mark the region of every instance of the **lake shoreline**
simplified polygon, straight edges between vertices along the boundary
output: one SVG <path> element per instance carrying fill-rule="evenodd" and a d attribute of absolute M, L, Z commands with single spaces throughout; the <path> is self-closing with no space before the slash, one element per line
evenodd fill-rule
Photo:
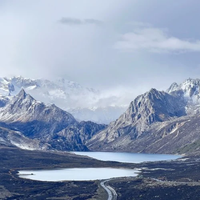
<path fill-rule="evenodd" d="M 69 168 L 53 170 L 41 170 L 33 171 L 35 170 L 27 171 L 23 171 L 23 170 L 18 172 L 18 175 L 20 178 L 32 180 L 49 182 L 78 181 L 88 181 L 105 180 L 114 178 L 129 177 L 136 177 L 140 171 L 135 169 L 120 168 L 116 168 L 108 167 L 106 168 Z"/>
<path fill-rule="evenodd" d="M 6 196 L 8 200 L 19 199 L 23 200 L 32 199 L 36 199 L 38 198 L 43 199 L 61 197 L 74 199 L 80 195 L 84 200 L 93 198 L 101 200 L 105 199 L 106 194 L 99 188 L 99 181 L 75 181 L 53 182 L 34 181 L 26 179 L 18 178 L 17 171 L 28 169 L 51 169 L 77 167 L 87 167 L 91 166 L 96 167 L 110 167 L 110 166 L 119 168 L 123 167 L 131 169 L 141 168 L 140 177 L 112 179 L 109 183 L 116 191 L 121 196 L 118 196 L 119 200 L 126 199 L 127 195 L 137 199 L 139 195 L 144 195 L 143 190 L 148 191 L 149 196 L 153 196 L 161 191 L 166 191 L 165 193 L 177 194 L 181 197 L 186 196 L 191 199 L 195 199 L 195 196 L 199 198 L 200 194 L 199 186 L 195 186 L 196 183 L 200 178 L 199 170 L 200 172 L 200 154 L 197 153 L 190 156 L 184 157 L 180 160 L 155 162 L 151 162 L 136 164 L 113 162 L 104 162 L 93 159 L 77 156 L 66 153 L 31 151 L 22 150 L 17 148 L 1 148 L 0 151 L 1 158 L 0 167 L 0 184 L 2 195 L 8 195 Z M 165 186 L 161 183 L 153 181 L 152 178 L 158 179 L 162 179 L 164 176 L 167 182 Z M 194 187 L 177 184 L 184 181 L 187 183 L 194 184 Z M 177 182 L 176 186 L 170 185 L 170 181 Z M 140 188 L 140 191 L 133 187 L 136 186 Z M 150 199 L 144 196 L 143 200 L 147 200 Z M 154 191 L 150 188 L 154 186 Z M 176 193 L 173 193 L 174 189 L 176 189 Z M 191 188 L 192 193 L 189 192 Z M 132 189 L 129 190 L 130 186 Z"/>
<path fill-rule="evenodd" d="M 59 181 L 81 181 L 100 180 L 104 180 L 113 178 L 128 177 L 134 177 L 139 174 L 139 170 L 134 169 L 130 169 L 126 167 L 103 167 L 105 168 L 99 167 L 88 167 L 84 168 L 64 168 L 48 170 L 32 170 L 34 169 L 26 170 L 22 170 L 18 171 L 19 178 L 22 178 L 40 181 L 48 181 L 52 182 Z M 81 157 L 87 157 L 91 159 L 95 159 L 99 161 L 108 162 L 112 162 L 129 163 L 134 164 L 139 163 L 150 162 L 170 160 L 174 160 L 180 158 L 180 156 L 173 155 L 155 154 L 141 154 L 118 152 L 120 153 L 114 152 L 70 152 L 74 155 L 77 155 Z M 26 176 L 23 175 L 26 174 Z"/>

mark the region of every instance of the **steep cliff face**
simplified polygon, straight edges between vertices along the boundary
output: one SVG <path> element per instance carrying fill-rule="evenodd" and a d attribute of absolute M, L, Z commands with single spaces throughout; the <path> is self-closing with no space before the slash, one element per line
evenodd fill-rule
<path fill-rule="evenodd" d="M 164 92 L 157 91 L 156 89 L 151 89 L 150 91 L 138 97 L 132 102 L 127 110 L 115 123 L 116 127 L 120 127 L 129 125 L 134 126 L 136 126 L 137 130 L 137 131 L 141 132 L 145 130 L 151 124 L 157 122 L 162 122 L 170 119 L 173 117 L 178 117 L 186 115 L 185 110 L 185 102 L 174 96 L 168 94 Z"/>
<path fill-rule="evenodd" d="M 120 116 L 117 120 L 109 125 L 108 128 L 99 133 L 92 138 L 87 144 L 89 148 L 94 149 L 98 146 L 103 146 L 99 143 L 107 144 L 111 143 L 120 138 L 125 138 L 127 135 L 127 145 L 129 142 L 129 140 L 135 140 L 141 135 L 149 130 L 152 124 L 156 123 L 163 122 L 186 115 L 185 108 L 185 101 L 177 97 L 164 92 L 157 91 L 156 89 L 152 89 L 143 95 L 138 96 L 130 105 L 126 112 Z M 123 141 L 125 144 L 126 146 L 126 141 Z"/>

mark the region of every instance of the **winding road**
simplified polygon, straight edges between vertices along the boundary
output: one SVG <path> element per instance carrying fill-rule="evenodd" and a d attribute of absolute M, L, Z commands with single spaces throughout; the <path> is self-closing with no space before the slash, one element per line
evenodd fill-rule
<path fill-rule="evenodd" d="M 105 180 L 100 183 L 100 184 L 103 189 L 106 190 L 106 191 L 108 195 L 108 199 L 106 200 L 117 200 L 117 195 L 116 191 L 111 187 L 104 184 L 110 180 Z"/>

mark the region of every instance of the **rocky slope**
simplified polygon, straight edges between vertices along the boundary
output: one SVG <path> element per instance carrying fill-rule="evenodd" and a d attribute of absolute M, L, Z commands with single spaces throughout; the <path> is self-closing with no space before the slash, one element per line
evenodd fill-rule
<path fill-rule="evenodd" d="M 61 109 L 54 105 L 45 105 L 44 103 L 36 101 L 33 97 L 28 94 L 22 89 L 19 94 L 7 102 L 4 106 L 0 108 L 0 126 L 8 131 L 11 131 L 11 136 L 15 136 L 21 139 L 19 140 L 11 140 L 5 135 L 1 137 L 2 141 L 8 141 L 8 144 L 12 144 L 24 148 L 33 149 L 30 147 L 35 145 L 35 150 L 36 149 L 44 149 L 67 150 L 87 150 L 87 147 L 85 145 L 85 140 L 90 138 L 97 132 L 105 127 L 105 125 L 99 125 L 94 123 L 88 122 L 84 122 L 78 123 L 75 119 L 71 114 Z M 25 143 L 30 143 L 30 145 L 25 145 Z M 22 142 L 26 140 L 28 142 Z M 38 142 L 38 145 L 34 144 Z"/>
<path fill-rule="evenodd" d="M 47 144 L 42 144 L 39 139 L 30 139 L 26 137 L 21 133 L 18 131 L 14 131 L 10 129 L 4 127 L 0 127 L 0 146 L 4 146 L 9 147 L 16 146 L 22 149 L 37 150 L 41 150 L 48 149 L 48 148 Z"/>
<path fill-rule="evenodd" d="M 111 123 L 106 129 L 93 136 L 87 143 L 88 148 L 92 150 L 115 151 L 126 151 L 154 153 L 183 153 L 189 151 L 199 150 L 200 138 L 198 120 L 200 119 L 199 108 L 199 95 L 200 81 L 198 80 L 189 79 L 179 85 L 174 83 L 166 92 L 162 92 L 152 89 L 143 95 L 138 96 L 130 105 L 126 112 L 119 117 L 116 121 Z"/>
<path fill-rule="evenodd" d="M 106 125 L 102 125 L 91 122 L 83 122 L 73 124 L 64 129 L 59 132 L 53 137 L 48 140 L 48 142 L 54 149 L 61 150 L 65 150 L 70 151 L 75 150 L 84 151 L 88 150 L 87 146 L 85 145 L 86 141 L 87 141 L 93 137 L 91 136 L 93 136 L 101 130 L 106 128 L 107 127 Z"/>

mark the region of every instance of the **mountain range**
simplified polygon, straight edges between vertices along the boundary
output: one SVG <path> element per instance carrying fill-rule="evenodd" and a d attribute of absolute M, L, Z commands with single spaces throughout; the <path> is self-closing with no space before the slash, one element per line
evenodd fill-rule
<path fill-rule="evenodd" d="M 61 78 L 56 80 L 36 79 L 30 79 L 19 76 L 9 78 L 0 78 L 0 94 L 1 96 L 9 98 L 16 95 L 23 89 L 29 94 L 37 100 L 45 103 L 46 104 L 54 104 L 66 111 L 70 112 L 79 122 L 83 120 L 88 121 L 94 121 L 94 122 L 107 124 L 117 118 L 121 114 L 126 110 L 126 105 L 117 103 L 119 98 L 111 94 L 105 95 L 100 91 L 92 88 L 84 87 L 77 83 L 66 79 Z"/>
<path fill-rule="evenodd" d="M 34 149 L 70 151 L 74 150 L 81 151 L 85 151 L 89 150 L 96 151 L 121 151 L 151 153 L 186 153 L 200 150 L 200 128 L 199 124 L 200 118 L 200 79 L 188 79 L 180 84 L 174 83 L 165 91 L 160 91 L 153 89 L 135 98 L 130 104 L 126 111 L 116 120 L 107 125 L 99 124 L 89 121 L 77 121 L 72 114 L 58 107 L 54 104 L 48 104 L 38 101 L 22 89 L 17 95 L 11 96 L 14 91 L 13 86 L 6 83 L 9 86 L 4 90 L 6 95 L 2 95 L 0 99 L 0 145 L 12 146 L 12 145 L 27 149 Z M 29 88 L 34 84 L 29 85 L 24 83 Z M 7 90 L 12 94 L 9 95 L 6 94 Z"/>

